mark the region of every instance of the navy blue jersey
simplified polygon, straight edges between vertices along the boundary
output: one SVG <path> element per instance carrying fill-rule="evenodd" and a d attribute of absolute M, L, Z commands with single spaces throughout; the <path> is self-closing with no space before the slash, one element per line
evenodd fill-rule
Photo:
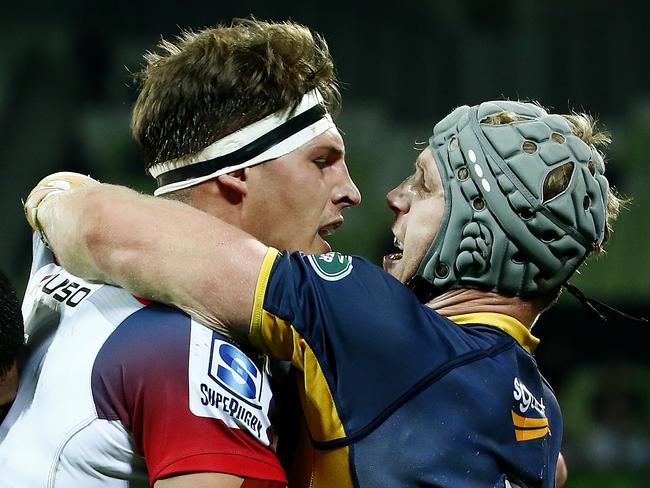
<path fill-rule="evenodd" d="M 316 256 L 280 254 L 272 248 L 266 257 L 257 285 L 250 340 L 258 347 L 280 359 L 291 360 L 300 371 L 299 388 L 310 439 L 310 453 L 301 455 L 300 479 L 295 484 L 316 487 L 504 487 L 508 483 L 526 487 L 552 487 L 562 435 L 561 413 L 552 391 L 541 376 L 531 354 L 538 341 L 518 320 L 501 314 L 481 313 L 445 318 L 418 302 L 414 294 L 397 280 L 363 259 L 332 253 Z"/>

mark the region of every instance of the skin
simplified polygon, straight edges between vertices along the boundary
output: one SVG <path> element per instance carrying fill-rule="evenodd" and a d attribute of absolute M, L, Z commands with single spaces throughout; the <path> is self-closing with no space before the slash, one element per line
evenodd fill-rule
<path fill-rule="evenodd" d="M 287 155 L 271 162 L 247 169 L 246 182 L 248 189 L 245 195 L 242 211 L 242 229 L 263 242 L 278 249 L 316 254 L 320 254 L 332 250 L 324 238 L 343 224 L 342 210 L 350 206 L 360 204 L 361 195 L 351 179 L 344 159 L 345 151 L 344 143 L 338 130 L 330 129 Z"/>
<path fill-rule="evenodd" d="M 386 200 L 389 207 L 395 215 L 395 219 L 392 229 L 395 237 L 403 246 L 403 252 L 384 257 L 383 266 L 385 270 L 403 283 L 407 282 L 416 272 L 441 225 L 445 205 L 444 194 L 441 178 L 430 147 L 427 147 L 416 160 L 414 173 L 387 194 Z"/>
<path fill-rule="evenodd" d="M 562 488 L 566 482 L 568 477 L 568 471 L 566 463 L 564 457 L 560 452 L 558 459 L 556 470 L 556 488 Z"/>
<path fill-rule="evenodd" d="M 344 222 L 341 210 L 360 203 L 361 195 L 351 179 L 345 161 L 345 145 L 337 129 L 330 129 L 288 154 L 274 160 L 222 176 L 192 188 L 190 205 L 240 228 L 264 243 L 278 249 L 318 254 L 332 250 L 325 238 L 335 232 Z"/>
<path fill-rule="evenodd" d="M 403 252 L 387 255 L 383 261 L 383 268 L 404 284 L 415 275 L 424 257 L 440 228 L 445 208 L 444 189 L 437 164 L 430 147 L 427 147 L 416 160 L 414 173 L 387 194 L 386 202 L 396 217 L 392 229 L 395 238 L 403 248 Z M 533 299 L 524 300 L 516 297 L 506 297 L 498 294 L 472 289 L 454 289 L 446 292 L 432 299 L 427 305 L 442 315 L 453 316 L 476 311 L 502 313 L 516 318 L 530 329 L 537 319 L 545 305 Z"/>
<path fill-rule="evenodd" d="M 220 330 L 229 329 L 245 340 L 249 326 L 256 280 L 267 248 L 248 234 L 226 223 L 177 203 L 145 197 L 124 188 L 102 185 L 66 192 L 46 200 L 39 209 L 39 220 L 61 263 L 74 273 L 86 278 L 104 281 L 110 280 L 138 294 L 180 307 Z M 426 149 L 418 158 L 413 174 L 387 195 L 387 203 L 395 215 L 394 235 L 403 245 L 402 252 L 384 259 L 385 270 L 404 283 L 415 274 L 422 259 L 439 229 L 444 209 L 444 194 L 438 169 L 430 149 Z M 511 315 L 530 328 L 543 309 L 535 302 L 473 290 L 453 290 L 433 299 L 428 306 L 447 316 L 471 312 L 487 311 Z M 350 201 L 332 198 L 330 208 L 343 208 L 350 205 Z M 563 481 L 566 466 L 561 458 L 557 473 L 559 481 Z M 313 227 L 308 227 L 313 243 L 318 243 Z M 166 215 L 154 228 L 151 223 L 160 215 Z M 94 219 L 82 218 L 85 213 L 93 213 Z M 154 233 L 165 238 L 149 238 Z M 124 221 L 123 215 L 130 215 L 129 222 Z M 230 279 L 237 275 L 236 284 Z"/>
<path fill-rule="evenodd" d="M 129 191 L 121 193 L 124 198 L 108 203 L 112 210 L 95 201 L 91 206 L 94 212 L 104 213 L 95 203 L 111 214 L 110 219 L 122 215 L 123 227 L 113 229 L 117 238 L 123 232 L 133 238 L 128 247 L 112 250 L 123 272 L 132 267 L 131 259 L 151 246 L 175 260 L 177 256 L 185 256 L 193 262 L 180 274 L 197 276 L 192 285 L 188 281 L 184 299 L 173 301 L 176 290 L 153 290 L 158 286 L 148 287 L 137 273 L 129 273 L 127 281 L 144 285 L 148 290 L 143 294 L 162 302 L 174 303 L 230 335 L 232 327 L 227 324 L 248 322 L 254 294 L 241 291 L 254 289 L 257 270 L 267 248 L 256 239 L 276 248 L 318 254 L 332 250 L 325 239 L 343 224 L 342 210 L 360 202 L 361 195 L 351 179 L 345 161 L 345 145 L 338 130 L 330 129 L 283 157 L 210 180 L 193 188 L 188 203 L 202 212 L 173 201 L 141 196 Z M 218 486 L 226 488 L 242 486 L 243 478 L 217 473 L 196 473 L 157 481 L 154 486 L 158 488 Z M 226 279 L 231 285 L 222 302 L 223 306 L 242 308 L 236 316 L 202 313 L 201 300 L 214 298 L 215 284 L 220 279 Z M 81 260 L 81 267 L 75 266 L 76 257 L 63 252 L 58 254 L 59 245 L 52 244 L 62 265 L 84 277 L 98 263 L 86 252 L 87 261 Z M 153 266 L 159 270 L 153 283 L 172 283 L 179 268 L 158 267 L 151 260 L 144 267 Z M 183 243 L 174 242 L 175 226 L 179 222 L 191 223 L 181 235 L 196 235 L 198 240 L 185 238 Z M 114 225 L 107 222 L 83 231 L 88 243 L 93 242 L 101 247 L 99 234 L 94 233 L 104 225 Z M 232 238 L 214 226 L 215 217 L 223 218 L 240 239 Z M 241 255 L 214 261 L 210 252 L 221 252 L 224 248 L 243 251 Z M 163 214 L 152 215 L 145 209 L 148 205 L 165 209 Z M 197 286 L 205 293 L 191 305 L 187 300 L 197 291 Z M 200 268 L 218 271 L 219 278 L 200 274 Z M 144 206 L 136 212 L 128 209 L 133 202 L 136 206 L 142 197 Z M 207 253 L 197 251 L 197 243 L 205 243 Z M 44 204 L 39 210 L 39 220 L 47 211 Z M 205 258 L 218 268 L 205 267 Z M 134 228 L 148 228 L 147 236 Z M 231 276 L 237 276 L 237 283 L 231 283 Z M 99 279 L 109 282 L 108 275 L 104 275 Z M 134 216 L 134 220 L 124 219 L 124 215 Z M 90 199 L 101 195 L 90 193 Z"/>
<path fill-rule="evenodd" d="M 58 258 L 72 272 L 86 278 L 112 282 L 158 301 L 173 304 L 197 316 L 221 330 L 230 329 L 245 337 L 252 308 L 254 288 L 266 247 L 251 236 L 224 222 L 175 202 L 143 196 L 124 188 L 100 185 L 59 194 L 45 200 L 39 209 L 39 219 Z M 417 160 L 414 173 L 387 195 L 387 201 L 395 216 L 393 230 L 397 239 L 403 243 L 403 253 L 384 260 L 385 270 L 404 283 L 413 276 L 439 228 L 444 208 L 444 194 L 436 163 L 430 149 L 425 149 Z M 428 305 L 446 316 L 471 311 L 489 311 L 506 313 L 519 319 L 530 328 L 539 312 L 534 303 L 475 290 L 453 290 L 433 299 Z M 339 215 L 355 199 L 338 197 L 336 181 L 346 181 L 347 173 L 336 171 L 338 162 L 321 170 L 323 179 L 332 174 L 339 176 L 330 183 L 329 200 L 318 224 L 306 227 L 305 239 L 317 245 L 321 239 L 315 228 Z M 246 229 L 253 217 L 243 209 L 236 224 Z M 229 177 L 232 181 L 220 182 L 234 188 L 244 184 L 244 179 Z M 230 282 L 230 275 L 239 277 L 236 288 Z M 93 213 L 94 219 L 83 219 L 85 213 Z M 297 231 L 299 224 L 286 227 L 290 231 Z M 239 188 L 239 195 L 251 193 Z"/>

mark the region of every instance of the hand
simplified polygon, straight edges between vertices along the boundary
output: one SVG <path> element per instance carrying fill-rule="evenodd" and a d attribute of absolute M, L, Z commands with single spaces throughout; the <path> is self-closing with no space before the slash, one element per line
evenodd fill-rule
<path fill-rule="evenodd" d="M 87 186 L 91 186 L 100 184 L 99 182 L 88 176 L 72 172 L 59 172 L 50 175 L 41 180 L 32 190 L 24 203 L 24 209 L 26 217 L 30 225 L 33 229 L 42 233 L 42 229 L 38 222 L 37 215 L 39 206 L 48 198 L 55 194 L 70 190 Z"/>

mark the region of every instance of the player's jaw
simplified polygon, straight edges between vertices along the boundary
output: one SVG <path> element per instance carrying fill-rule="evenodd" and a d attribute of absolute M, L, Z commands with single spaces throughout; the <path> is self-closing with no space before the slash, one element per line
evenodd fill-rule
<path fill-rule="evenodd" d="M 398 217 L 393 228 L 393 240 L 394 252 L 388 253 L 383 260 L 383 266 L 386 271 L 400 281 L 405 283 L 415 275 L 436 233 L 437 229 L 433 229 L 431 223 L 425 225 L 412 215 Z"/>
<path fill-rule="evenodd" d="M 419 252 L 413 252 L 415 251 L 406 238 L 405 234 L 397 231 L 393 237 L 394 252 L 391 252 L 384 256 L 383 261 L 383 266 L 386 271 L 394 277 L 402 282 L 408 281 L 416 272 L 422 257 Z"/>

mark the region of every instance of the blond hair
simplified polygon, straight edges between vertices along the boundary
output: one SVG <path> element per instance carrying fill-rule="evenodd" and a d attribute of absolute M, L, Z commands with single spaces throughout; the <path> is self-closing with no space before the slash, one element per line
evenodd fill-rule
<path fill-rule="evenodd" d="M 333 63 L 325 40 L 302 25 L 291 22 L 275 23 L 250 19 L 235 19 L 229 26 L 220 25 L 196 32 L 185 31 L 173 42 L 161 40 L 155 52 L 145 54 L 146 65 L 137 77 L 141 84 L 141 90 L 132 114 L 132 133 L 143 148 L 145 168 L 164 161 L 194 154 L 217 140 L 278 110 L 295 108 L 305 93 L 315 88 L 320 91 L 330 112 L 337 113 L 340 107 L 340 93 Z"/>

